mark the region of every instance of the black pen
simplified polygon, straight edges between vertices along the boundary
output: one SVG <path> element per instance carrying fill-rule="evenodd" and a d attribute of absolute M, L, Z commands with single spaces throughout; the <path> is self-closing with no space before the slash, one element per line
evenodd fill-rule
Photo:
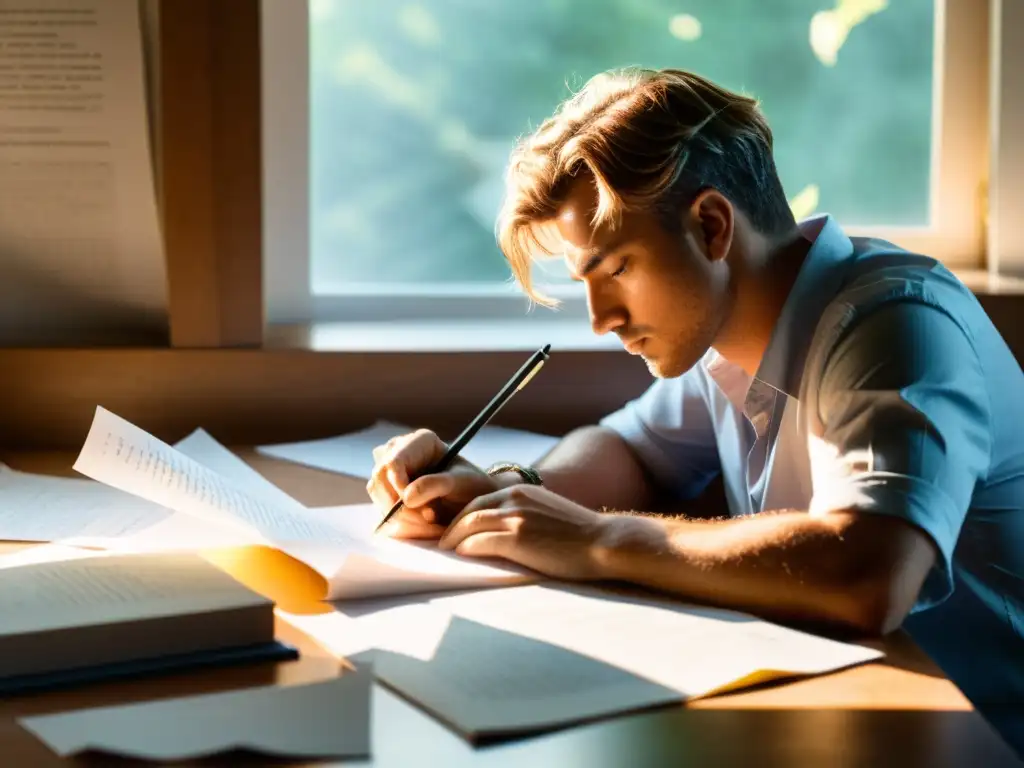
<path fill-rule="evenodd" d="M 522 389 L 540 369 L 549 357 L 550 343 L 532 355 L 503 388 L 448 447 L 440 460 L 421 474 L 434 474 L 446 470 L 468 443 L 512 397 L 515 393 Z M 404 505 L 400 496 L 375 529 L 376 534 Z"/>

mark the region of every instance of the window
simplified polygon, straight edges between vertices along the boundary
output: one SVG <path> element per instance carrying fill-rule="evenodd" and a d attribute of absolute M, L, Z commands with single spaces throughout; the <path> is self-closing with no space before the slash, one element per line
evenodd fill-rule
<path fill-rule="evenodd" d="M 518 294 L 495 242 L 494 226 L 508 153 L 515 139 L 549 114 L 558 102 L 598 71 L 625 65 L 689 68 L 759 98 L 775 133 L 777 166 L 796 215 L 832 212 L 850 233 L 870 232 L 969 269 L 983 266 L 983 184 L 985 172 L 987 14 L 985 0 L 946 4 L 943 0 L 779 0 L 768 12 L 758 0 L 489 0 L 379 0 L 371 4 L 337 0 L 264 0 L 267 275 L 270 320 L 284 322 L 397 318 L 524 318 L 527 304 Z M 576 318 L 586 310 L 579 286 L 568 283 L 561 265 L 551 264 L 540 275 L 565 302 L 561 315 Z"/>

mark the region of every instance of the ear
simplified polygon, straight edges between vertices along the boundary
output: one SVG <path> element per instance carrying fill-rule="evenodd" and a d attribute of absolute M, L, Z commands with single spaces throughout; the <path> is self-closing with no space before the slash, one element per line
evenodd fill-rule
<path fill-rule="evenodd" d="M 723 260 L 730 251 L 733 237 L 735 219 L 733 206 L 727 198 L 716 190 L 711 188 L 700 191 L 691 204 L 688 212 L 691 231 L 701 251 L 709 261 L 715 262 Z"/>

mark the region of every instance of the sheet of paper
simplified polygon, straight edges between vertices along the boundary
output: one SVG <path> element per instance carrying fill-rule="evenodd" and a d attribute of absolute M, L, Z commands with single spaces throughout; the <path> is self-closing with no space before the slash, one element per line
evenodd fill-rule
<path fill-rule="evenodd" d="M 372 449 L 397 436 L 411 432 L 413 428 L 385 421 L 378 421 L 369 428 L 353 433 L 325 439 L 293 443 L 263 446 L 256 449 L 262 454 L 321 469 L 368 479 L 374 464 Z M 500 461 L 511 461 L 526 464 L 534 464 L 557 443 L 558 438 L 494 426 L 483 427 L 460 454 L 478 466 L 485 468 Z"/>
<path fill-rule="evenodd" d="M 349 544 L 349 539 L 334 529 L 309 518 L 303 506 L 285 495 L 274 497 L 242 487 L 102 407 L 97 407 L 92 425 L 74 467 L 79 472 L 98 481 L 171 509 L 262 536 L 266 541 L 281 544 L 296 541 Z"/>
<path fill-rule="evenodd" d="M 173 445 L 176 449 L 193 460 L 233 482 L 250 494 L 265 497 L 274 503 L 287 507 L 294 507 L 296 501 L 204 430 L 200 428 Z"/>
<path fill-rule="evenodd" d="M 431 546 L 374 536 L 373 531 L 380 519 L 380 511 L 368 503 L 315 509 L 302 508 L 306 519 L 333 531 L 333 537 L 320 542 L 308 541 L 278 543 L 281 549 L 316 570 L 327 580 L 327 600 L 351 599 L 533 581 L 537 575 L 511 565 L 495 566 L 437 551 Z M 238 488 L 271 501 L 297 503 L 207 433 L 199 429 L 179 444 L 182 450 Z"/>
<path fill-rule="evenodd" d="M 26 547 L 15 552 L 0 556 L 0 569 L 14 568 L 22 566 L 108 556 L 116 554 L 108 550 L 88 549 L 57 544 L 39 544 Z"/>
<path fill-rule="evenodd" d="M 372 650 L 385 650 L 426 661 L 434 657 L 452 619 L 451 613 L 430 604 L 432 598 L 455 594 L 450 590 L 434 592 L 373 598 L 355 601 L 334 601 L 334 611 L 319 613 L 291 613 L 278 606 L 275 611 L 284 621 L 294 626 L 338 657 L 347 658 Z"/>
<path fill-rule="evenodd" d="M 24 473 L 0 464 L 0 540 L 44 542 L 58 542 L 66 545 L 114 548 L 129 551 L 145 551 L 157 549 L 194 549 L 204 547 L 231 546 L 255 541 L 254 537 L 234 529 L 208 523 L 190 515 L 183 514 L 95 481 Z"/>
<path fill-rule="evenodd" d="M 328 681 L 292 686 L 269 686 L 228 692 L 22 718 L 17 721 L 62 758 L 92 750 L 141 759 L 162 760 L 194 759 L 235 749 L 246 749 L 276 757 L 368 757 L 370 753 L 370 714 L 372 671 L 365 667 Z"/>
<path fill-rule="evenodd" d="M 538 730 L 674 700 L 685 700 L 784 676 L 823 673 L 881 657 L 880 652 L 791 630 L 747 615 L 591 588 L 531 585 L 432 599 L 430 605 L 453 616 L 429 661 L 387 651 L 372 654 L 378 678 L 472 737 Z M 436 632 L 437 623 L 422 606 L 413 606 L 403 618 L 404 632 L 416 633 L 416 622 L 423 622 L 427 632 Z"/>
<path fill-rule="evenodd" d="M 0 347 L 7 341 L 42 345 L 58 340 L 71 329 L 88 338 L 102 333 L 108 340 L 116 327 L 158 330 L 166 323 L 166 273 L 159 228 L 147 108 L 139 3 L 104 0 L 27 0 L 4 5 L 0 67 L 4 75 L 0 87 Z"/>

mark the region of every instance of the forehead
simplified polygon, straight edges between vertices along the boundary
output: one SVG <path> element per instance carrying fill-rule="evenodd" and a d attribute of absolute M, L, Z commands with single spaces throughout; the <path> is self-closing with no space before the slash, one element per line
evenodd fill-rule
<path fill-rule="evenodd" d="M 589 178 L 581 178 L 574 182 L 565 200 L 557 210 L 554 222 L 558 232 L 565 245 L 567 256 L 573 257 L 580 251 L 593 249 L 600 246 L 607 233 L 593 227 L 591 222 L 597 206 L 598 198 L 595 186 Z"/>

